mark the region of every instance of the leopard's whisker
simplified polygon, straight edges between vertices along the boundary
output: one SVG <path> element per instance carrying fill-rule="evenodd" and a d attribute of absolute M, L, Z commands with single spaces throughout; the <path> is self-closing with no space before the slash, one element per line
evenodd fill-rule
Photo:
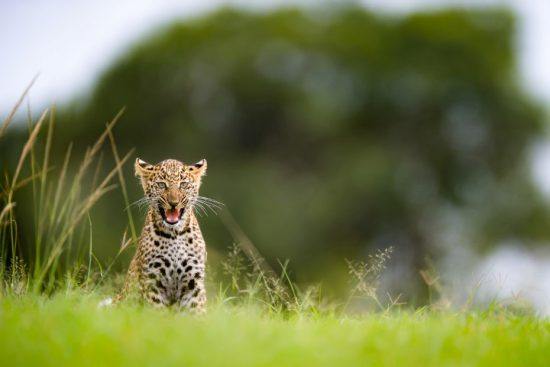
<path fill-rule="evenodd" d="M 203 201 L 199 199 L 200 200 L 196 200 L 195 203 L 196 205 L 200 205 L 203 210 L 205 209 L 205 208 L 209 210 L 214 214 L 216 215 L 217 214 L 217 210 L 220 210 L 222 207 L 219 205 Z"/>
<path fill-rule="evenodd" d="M 165 206 L 171 206 L 168 203 L 163 197 L 159 196 L 157 199 L 158 203 Z"/>
<path fill-rule="evenodd" d="M 209 202 L 209 203 L 218 205 L 222 206 L 225 205 L 221 202 L 214 199 L 207 197 L 198 195 L 197 199 L 204 202 Z"/>
<path fill-rule="evenodd" d="M 216 210 L 220 210 L 223 208 L 224 204 L 216 200 L 209 198 L 201 196 L 198 196 L 196 201 L 199 202 L 209 208 L 213 213 L 217 214 Z"/>
<path fill-rule="evenodd" d="M 194 209 L 195 213 L 201 217 L 204 215 L 202 214 L 207 215 L 203 208 L 197 205 L 198 206 L 194 206 Z"/>
<path fill-rule="evenodd" d="M 206 206 L 210 208 L 221 209 L 224 207 L 222 206 L 210 203 L 202 202 L 200 202 L 201 204 Z"/>
<path fill-rule="evenodd" d="M 204 207 L 201 203 L 195 202 L 194 205 L 197 209 L 201 209 L 200 210 L 203 214 L 207 216 L 208 214 Z"/>
<path fill-rule="evenodd" d="M 129 210 L 131 207 L 136 206 L 141 210 L 144 206 L 148 206 L 151 202 L 150 198 L 146 197 L 143 197 L 129 204 L 125 209 L 125 210 Z"/>
<path fill-rule="evenodd" d="M 218 207 L 214 207 L 207 205 L 206 204 L 206 208 L 210 210 L 213 214 L 217 214 L 218 212 L 216 211 L 222 209 Z"/>

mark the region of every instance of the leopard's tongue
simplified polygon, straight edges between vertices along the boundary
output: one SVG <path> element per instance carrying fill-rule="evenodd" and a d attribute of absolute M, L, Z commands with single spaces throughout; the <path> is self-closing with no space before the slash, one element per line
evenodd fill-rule
<path fill-rule="evenodd" d="M 166 211 L 165 209 L 165 214 L 167 222 L 171 223 L 175 223 L 179 221 L 179 214 L 180 210 L 178 209 L 167 209 Z"/>

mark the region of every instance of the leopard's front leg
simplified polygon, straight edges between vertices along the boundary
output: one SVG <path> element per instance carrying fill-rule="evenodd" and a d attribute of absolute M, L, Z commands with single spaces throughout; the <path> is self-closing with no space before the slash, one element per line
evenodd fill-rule
<path fill-rule="evenodd" d="M 153 272 L 148 272 L 141 277 L 140 281 L 141 285 L 140 289 L 141 289 L 142 298 L 146 300 L 148 303 L 157 308 L 167 307 L 170 306 L 170 301 L 168 295 L 166 291 L 166 280 L 161 277 L 159 273 Z"/>
<path fill-rule="evenodd" d="M 180 294 L 178 305 L 180 310 L 188 310 L 193 313 L 198 314 L 204 314 L 206 311 L 206 292 L 203 278 L 193 275 L 192 274 L 190 279 L 185 279 L 181 282 L 179 296 Z"/>

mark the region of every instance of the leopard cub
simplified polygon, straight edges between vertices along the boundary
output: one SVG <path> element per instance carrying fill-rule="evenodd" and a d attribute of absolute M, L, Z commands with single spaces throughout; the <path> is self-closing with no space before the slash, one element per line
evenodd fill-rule
<path fill-rule="evenodd" d="M 122 292 L 115 298 L 115 302 L 121 300 L 135 287 L 142 298 L 148 302 L 159 307 L 172 306 L 182 309 L 189 309 L 199 313 L 204 313 L 206 304 L 205 275 L 206 247 L 193 208 L 200 203 L 201 198 L 198 194 L 202 178 L 206 172 L 207 164 L 204 159 L 194 164 L 188 165 L 176 160 L 169 159 L 153 165 L 137 158 L 135 164 L 135 173 L 140 179 L 145 195 L 144 200 L 149 206 L 145 221 L 136 252 L 131 262 Z"/>

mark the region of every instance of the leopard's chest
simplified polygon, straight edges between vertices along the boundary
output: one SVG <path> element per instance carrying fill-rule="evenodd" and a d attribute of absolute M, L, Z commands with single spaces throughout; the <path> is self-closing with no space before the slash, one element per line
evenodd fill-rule
<path fill-rule="evenodd" d="M 152 233 L 147 240 L 147 249 L 144 253 L 142 261 L 142 271 L 144 281 L 148 284 L 160 289 L 165 295 L 167 299 L 173 300 L 178 299 L 185 293 L 193 289 L 197 281 L 203 278 L 204 274 L 204 258 L 194 245 L 189 244 L 194 237 L 191 233 L 173 238 L 167 238 L 164 236 L 159 236 Z"/>

